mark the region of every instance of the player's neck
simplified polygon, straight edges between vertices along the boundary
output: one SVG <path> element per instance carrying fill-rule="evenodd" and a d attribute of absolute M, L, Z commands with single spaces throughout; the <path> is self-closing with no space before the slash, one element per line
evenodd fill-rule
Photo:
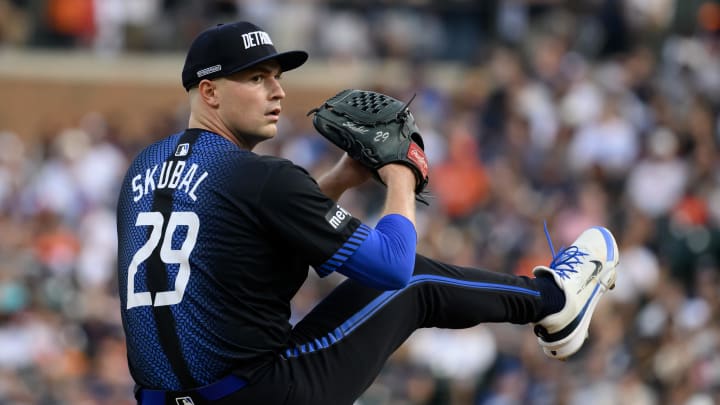
<path fill-rule="evenodd" d="M 236 136 L 233 132 L 222 126 L 196 118 L 196 117 L 191 114 L 188 124 L 188 128 L 195 128 L 205 130 L 219 135 L 233 143 L 242 149 L 251 150 L 255 147 L 258 142 L 254 142 L 242 136 Z"/>

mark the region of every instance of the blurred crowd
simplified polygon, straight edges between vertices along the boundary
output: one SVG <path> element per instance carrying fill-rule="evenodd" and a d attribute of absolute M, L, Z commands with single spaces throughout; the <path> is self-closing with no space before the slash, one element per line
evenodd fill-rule
<path fill-rule="evenodd" d="M 569 244 L 585 228 L 599 223 L 614 231 L 622 253 L 617 286 L 595 312 L 588 342 L 576 356 L 563 363 L 546 359 L 527 325 L 487 324 L 465 330 L 421 329 L 397 352 L 358 403 L 364 405 L 439 404 L 633 404 L 702 405 L 720 403 L 720 4 L 716 1 L 664 0 L 348 1 L 235 0 L 0 0 L 0 46 L 30 48 L 78 48 L 110 53 L 182 50 L 199 29 L 216 22 L 248 18 L 266 28 L 280 47 L 308 49 L 313 58 L 357 62 L 388 59 L 404 60 L 406 80 L 394 84 L 379 80 L 376 89 L 406 100 L 415 95 L 411 108 L 422 130 L 430 165 L 430 205 L 418 208 L 419 252 L 447 262 L 528 276 L 535 265 L 550 263 L 551 253 L 542 227 L 546 222 L 556 250 Z M 125 139 L 103 115 L 91 111 L 74 125 L 34 135 L 0 131 L 0 404 L 133 404 L 117 298 L 115 212 L 118 186 L 130 160 L 142 146 L 186 126 L 176 106 L 168 106 L 167 116 L 140 141 Z M 283 155 L 317 175 L 330 167 L 340 152 L 312 131 L 305 117 L 284 117 L 278 138 L 260 145 L 256 152 Z M 374 182 L 343 195 L 342 206 L 370 224 L 377 220 L 384 190 Z M 335 275 L 321 281 L 312 274 L 294 302 L 294 323 L 342 278 Z M 437 87 L 425 70 L 435 62 L 452 62 L 463 66 L 452 89 Z"/>

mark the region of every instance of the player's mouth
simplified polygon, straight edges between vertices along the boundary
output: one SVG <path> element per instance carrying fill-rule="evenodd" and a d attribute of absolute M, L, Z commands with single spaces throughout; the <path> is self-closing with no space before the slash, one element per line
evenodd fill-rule
<path fill-rule="evenodd" d="M 267 112 L 265 115 L 267 117 L 273 121 L 278 121 L 282 109 L 279 107 L 277 107 Z"/>

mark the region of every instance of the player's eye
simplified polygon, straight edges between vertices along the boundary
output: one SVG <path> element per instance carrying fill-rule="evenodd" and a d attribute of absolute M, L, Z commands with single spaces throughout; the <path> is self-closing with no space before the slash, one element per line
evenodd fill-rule
<path fill-rule="evenodd" d="M 258 75 L 253 75 L 250 79 L 250 81 L 254 83 L 258 83 L 262 82 L 264 78 L 263 77 L 261 74 L 256 74 Z"/>

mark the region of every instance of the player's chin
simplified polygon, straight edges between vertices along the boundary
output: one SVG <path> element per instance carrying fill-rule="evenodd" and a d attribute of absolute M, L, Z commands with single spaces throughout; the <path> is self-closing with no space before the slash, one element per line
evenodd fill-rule
<path fill-rule="evenodd" d="M 274 138 L 277 134 L 278 130 L 276 123 L 268 123 L 258 130 L 256 133 L 258 137 L 266 139 L 270 139 Z"/>
<path fill-rule="evenodd" d="M 268 135 L 269 137 L 273 137 L 277 135 L 278 131 L 278 129 L 277 122 L 272 122 L 266 126 L 265 131 Z"/>

